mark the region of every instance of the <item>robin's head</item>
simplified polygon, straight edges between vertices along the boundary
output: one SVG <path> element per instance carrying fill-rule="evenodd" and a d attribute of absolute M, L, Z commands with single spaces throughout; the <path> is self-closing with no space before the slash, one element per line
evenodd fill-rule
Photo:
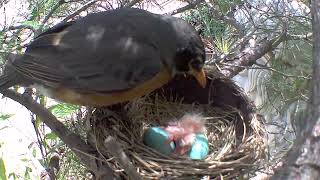
<path fill-rule="evenodd" d="M 204 49 L 202 49 L 200 45 L 200 47 L 197 46 L 200 44 L 196 44 L 199 42 L 189 42 L 186 46 L 178 49 L 176 53 L 175 60 L 175 65 L 174 69 L 176 73 L 188 74 L 194 76 L 199 83 L 203 88 L 206 87 L 206 79 L 205 74 L 203 68 L 205 61 L 205 56 Z"/>
<path fill-rule="evenodd" d="M 190 24 L 183 20 L 178 18 L 170 18 L 174 29 L 175 30 L 177 39 L 176 38 L 177 47 L 174 60 L 174 66 L 173 72 L 177 74 L 189 74 L 195 77 L 201 86 L 204 87 L 206 86 L 206 79 L 203 67 L 205 63 L 205 49 L 201 39 L 197 32 Z"/>

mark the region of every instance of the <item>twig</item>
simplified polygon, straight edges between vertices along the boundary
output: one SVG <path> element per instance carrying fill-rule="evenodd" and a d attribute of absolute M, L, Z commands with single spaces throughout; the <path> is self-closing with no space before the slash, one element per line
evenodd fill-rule
<path fill-rule="evenodd" d="M 132 7 L 138 3 L 144 0 L 133 0 L 128 3 L 123 6 L 125 7 Z"/>
<path fill-rule="evenodd" d="M 256 47 L 250 49 L 239 54 L 232 63 L 232 67 L 227 65 L 226 66 L 222 68 L 221 73 L 226 76 L 226 77 L 231 78 L 236 75 L 246 67 L 253 64 L 255 61 L 263 56 L 268 52 L 272 50 L 277 47 L 280 43 L 286 40 L 286 34 L 284 33 L 280 35 L 280 36 L 268 41 L 256 46 Z"/>
<path fill-rule="evenodd" d="M 65 18 L 64 19 L 62 22 L 66 22 L 71 19 L 78 15 L 79 14 L 83 11 L 84 11 L 94 4 L 100 0 L 93 0 L 84 5 L 73 13 L 68 16 Z"/>
<path fill-rule="evenodd" d="M 203 0 L 197 0 L 193 2 L 192 2 L 185 6 L 172 11 L 168 13 L 165 14 L 172 15 L 173 15 L 181 13 L 190 9 L 193 9 L 194 8 L 199 4 L 205 1 Z"/>
<path fill-rule="evenodd" d="M 22 24 L 24 25 L 10 26 L 6 29 L 4 29 L 1 31 L 13 30 L 28 29 L 34 32 L 36 32 L 36 31 L 33 26 L 29 25 L 26 25 Z"/>
<path fill-rule="evenodd" d="M 43 25 L 50 19 L 53 14 L 61 5 L 65 3 L 65 1 L 63 0 L 59 0 L 58 2 L 50 11 L 41 23 L 41 25 L 40 29 L 42 29 Z"/>
<path fill-rule="evenodd" d="M 312 27 L 314 40 L 313 41 L 313 71 L 310 102 L 307 107 L 306 116 L 299 120 L 303 122 L 303 125 L 301 124 L 302 131 L 295 141 L 292 147 L 285 158 L 283 162 L 285 163 L 283 167 L 271 178 L 274 179 L 281 179 L 281 180 L 302 178 L 304 177 L 310 179 L 318 179 L 320 174 L 319 168 L 320 134 L 320 76 L 320 30 L 319 32 L 320 24 L 320 0 L 312 0 L 311 3 Z"/>
<path fill-rule="evenodd" d="M 35 131 L 38 143 L 38 146 L 40 150 L 42 157 L 43 158 L 45 163 L 49 163 L 47 161 L 47 152 L 44 152 L 43 147 L 46 149 L 46 146 L 43 146 L 43 142 L 44 142 L 37 127 L 36 128 L 35 118 L 34 120 L 34 115 L 32 112 L 30 115 L 32 119 L 31 122 L 32 120 L 33 127 Z"/>
<path fill-rule="evenodd" d="M 33 101 L 31 97 L 26 95 L 20 94 L 11 90 L 6 89 L 1 92 L 4 96 L 11 98 L 13 100 L 18 102 L 24 106 L 32 112 L 41 118 L 41 119 L 52 131 L 54 133 L 75 153 L 80 160 L 87 168 L 91 170 L 97 175 L 103 175 L 101 174 L 108 175 L 110 179 L 114 176 L 110 167 L 98 167 L 96 163 L 96 159 L 91 158 L 91 157 L 83 154 L 90 154 L 95 157 L 96 153 L 94 148 L 87 144 L 81 138 L 79 135 L 72 132 L 68 129 L 51 113 L 44 107 L 37 103 L 38 102 Z M 76 149 L 85 153 L 80 153 L 74 150 Z"/>
<path fill-rule="evenodd" d="M 298 35 L 300 34 L 296 35 L 294 34 L 290 35 L 290 33 L 287 38 L 289 39 L 287 40 L 301 40 L 302 39 L 307 40 L 311 40 L 311 39 L 313 35 L 310 31 L 309 33 Z"/>
<path fill-rule="evenodd" d="M 106 138 L 104 142 L 108 150 L 108 152 L 112 154 L 112 156 L 116 157 L 118 161 L 121 165 L 130 178 L 131 179 L 138 180 L 142 180 L 142 178 L 137 172 L 135 168 L 132 163 L 123 150 L 120 145 L 113 137 L 110 136 Z"/>
<path fill-rule="evenodd" d="M 237 21 L 234 17 L 221 15 L 219 11 L 217 10 L 212 6 L 212 7 L 208 5 L 210 13 L 213 17 L 214 18 L 218 20 L 224 21 L 226 23 L 232 26 L 236 29 L 239 34 L 239 38 L 242 38 L 244 35 L 244 27 L 239 23 Z"/>
<path fill-rule="evenodd" d="M 244 66 L 239 65 L 235 65 L 231 63 L 227 63 L 221 62 L 219 64 L 230 66 L 231 66 L 247 69 L 265 69 L 279 74 L 285 77 L 290 78 L 297 78 L 309 80 L 312 78 L 310 77 L 302 76 L 287 74 L 275 69 L 271 67 L 268 67 L 257 63 L 253 63 L 259 66 L 261 67 Z"/>
<path fill-rule="evenodd" d="M 271 67 L 263 67 L 265 68 L 261 67 L 264 69 L 266 69 L 279 74 L 285 77 L 290 78 L 297 78 L 302 79 L 311 80 L 311 77 L 307 76 L 308 77 L 304 76 L 294 75 L 284 73 Z"/>

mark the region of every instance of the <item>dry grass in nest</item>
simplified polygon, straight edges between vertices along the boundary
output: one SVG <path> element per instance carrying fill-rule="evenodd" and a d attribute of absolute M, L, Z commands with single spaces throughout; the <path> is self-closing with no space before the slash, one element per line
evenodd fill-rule
<path fill-rule="evenodd" d="M 236 123 L 229 119 L 241 119 L 236 110 L 226 112 L 225 110 L 204 105 L 186 104 L 182 104 L 180 100 L 172 100 L 168 101 L 161 97 L 153 96 L 139 99 L 127 105 L 125 109 L 127 118 L 117 114 L 108 113 L 104 110 L 97 110 L 93 113 L 93 117 L 100 120 L 95 123 L 94 132 L 99 150 L 104 156 L 112 168 L 123 177 L 127 178 L 135 175 L 130 175 L 130 171 L 133 169 L 145 179 L 158 179 L 162 178 L 187 179 L 199 179 L 205 176 L 211 179 L 222 178 L 226 179 L 254 173 L 260 167 L 260 163 L 264 156 L 265 152 L 263 137 L 264 132 L 260 122 L 256 119 L 251 120 L 250 127 L 246 127 L 245 132 L 242 137 L 236 137 Z M 205 160 L 191 160 L 185 157 L 174 157 L 161 154 L 143 144 L 142 136 L 145 129 L 152 126 L 160 126 L 164 125 L 168 122 L 181 117 L 186 113 L 191 112 L 201 113 L 206 119 L 207 136 L 209 141 L 210 152 Z M 114 158 L 111 158 L 115 155 L 111 153 L 105 145 L 105 141 L 108 136 L 113 136 L 116 140 L 132 163 L 132 167 Z"/>

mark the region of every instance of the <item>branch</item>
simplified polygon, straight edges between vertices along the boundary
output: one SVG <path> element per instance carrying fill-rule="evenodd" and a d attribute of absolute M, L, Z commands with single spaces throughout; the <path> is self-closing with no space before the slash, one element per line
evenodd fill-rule
<path fill-rule="evenodd" d="M 106 174 L 110 177 L 114 176 L 113 175 L 112 170 L 108 167 L 104 167 L 102 169 L 96 165 L 96 159 L 92 158 L 96 156 L 96 150 L 89 145 L 84 142 L 79 135 L 72 132 L 68 129 L 51 113 L 44 107 L 37 103 L 38 102 L 33 101 L 31 97 L 23 94 L 20 94 L 11 90 L 2 90 L 2 94 L 7 97 L 11 98 L 13 100 L 18 102 L 22 105 L 41 118 L 41 119 L 52 131 L 54 133 L 71 149 L 85 166 L 96 174 Z"/>
<path fill-rule="evenodd" d="M 169 15 L 173 15 L 181 13 L 190 9 L 193 9 L 194 8 L 199 4 L 205 1 L 203 0 L 197 0 L 193 2 L 192 2 L 185 6 L 178 9 L 172 11 L 168 13 L 165 14 Z"/>
<path fill-rule="evenodd" d="M 223 21 L 228 24 L 232 26 L 236 29 L 239 34 L 239 38 L 242 38 L 244 35 L 244 27 L 239 23 L 238 23 L 234 17 L 230 16 L 221 15 L 219 11 L 217 10 L 212 6 L 210 6 L 207 2 L 208 8 L 209 6 L 209 10 L 210 14 L 214 17 L 212 18 Z"/>
<path fill-rule="evenodd" d="M 258 66 L 259 67 L 247 67 L 250 69 L 265 69 L 271 71 L 275 73 L 277 73 L 287 78 L 297 78 L 301 79 L 310 80 L 312 79 L 310 74 L 307 75 L 309 76 L 305 76 L 297 75 L 287 74 L 283 72 L 282 72 L 279 70 L 273 68 L 266 65 L 260 64 L 256 62 L 254 64 Z"/>
<path fill-rule="evenodd" d="M 41 28 L 42 30 L 43 25 L 51 18 L 53 14 L 61 5 L 65 3 L 65 1 L 63 0 L 59 0 L 59 2 L 55 5 L 44 19 L 41 24 L 40 30 Z"/>
<path fill-rule="evenodd" d="M 298 35 L 300 34 L 296 35 L 292 35 L 288 34 L 288 40 L 311 40 L 313 35 L 311 32 L 309 33 L 304 34 Z"/>
<path fill-rule="evenodd" d="M 280 43 L 286 40 L 286 36 L 287 35 L 283 34 L 278 37 L 252 48 L 241 53 L 231 62 L 232 66 L 227 66 L 229 65 L 224 66 L 221 70 L 221 73 L 225 76 L 229 78 L 231 78 L 236 75 L 243 70 L 244 70 L 246 66 L 248 66 L 252 65 L 255 61 L 263 56 L 268 52 L 272 50 L 277 47 Z"/>
<path fill-rule="evenodd" d="M 45 24 L 52 16 L 55 11 L 63 4 L 66 2 L 63 0 L 59 0 L 57 4 L 56 3 L 47 15 L 46 15 L 44 19 L 41 23 L 39 28 L 37 30 L 35 34 L 36 34 L 36 36 L 42 33 L 42 30 Z"/>
<path fill-rule="evenodd" d="M 33 128 L 34 128 L 38 143 L 38 148 L 39 148 L 43 159 L 46 164 L 47 161 L 47 155 L 46 146 L 44 146 L 44 141 L 40 134 L 39 130 L 36 125 L 36 124 L 35 120 L 36 121 L 33 113 L 30 113 L 31 119 L 32 117 L 31 122 L 32 120 Z M 45 149 L 45 153 L 44 151 Z"/>
<path fill-rule="evenodd" d="M 91 1 L 84 5 L 73 13 L 66 17 L 62 22 L 64 23 L 73 18 L 79 14 L 83 11 L 84 11 L 94 4 L 100 0 L 91 0 Z"/>
<path fill-rule="evenodd" d="M 122 168 L 123 168 L 130 178 L 131 180 L 131 178 L 135 180 L 142 180 L 142 178 L 137 172 L 134 166 L 126 154 L 121 147 L 119 143 L 117 143 L 116 139 L 111 136 L 109 136 L 104 140 L 105 145 L 109 151 L 108 152 L 112 154 L 112 156 L 116 157 L 118 161 Z"/>
<path fill-rule="evenodd" d="M 289 74 L 284 73 L 278 70 L 271 67 L 270 67 L 256 63 L 255 61 L 254 64 L 260 67 L 244 66 L 235 65 L 232 63 L 228 63 L 220 62 L 219 64 L 225 65 L 227 66 L 231 66 L 238 67 L 246 69 L 263 69 L 274 72 L 275 73 L 277 73 L 287 78 L 295 78 L 300 79 L 311 80 L 311 75 L 306 76 L 302 76 Z"/>
<path fill-rule="evenodd" d="M 320 30 L 320 0 L 313 0 L 311 6 L 312 23 L 313 35 L 313 66 L 312 87 L 310 101 L 307 108 L 306 118 L 300 120 L 302 125 L 301 126 L 302 130 L 300 134 L 297 138 L 295 142 L 286 156 L 284 160 L 284 166 L 271 178 L 282 180 L 297 178 L 302 179 L 318 179 L 320 175 L 320 134 Z"/>
<path fill-rule="evenodd" d="M 33 26 L 29 25 L 18 25 L 16 26 L 10 26 L 6 29 L 4 29 L 1 31 L 13 30 L 28 29 L 34 32 L 36 31 Z"/>
<path fill-rule="evenodd" d="M 124 7 L 128 7 L 126 8 L 131 7 L 132 7 L 138 3 L 144 0 L 133 0 L 131 1 L 124 6 Z"/>
<path fill-rule="evenodd" d="M 51 18 L 53 13 L 63 4 L 66 2 L 63 0 L 59 0 L 59 1 L 51 10 L 41 23 L 40 27 L 36 30 L 33 26 L 29 25 L 24 25 L 12 26 L 8 26 L 10 27 L 6 30 L 14 30 L 24 29 L 28 29 L 32 31 L 36 34 L 40 34 L 42 31 L 42 29 L 45 23 Z M 5 30 L 7 29 L 3 29 Z"/>

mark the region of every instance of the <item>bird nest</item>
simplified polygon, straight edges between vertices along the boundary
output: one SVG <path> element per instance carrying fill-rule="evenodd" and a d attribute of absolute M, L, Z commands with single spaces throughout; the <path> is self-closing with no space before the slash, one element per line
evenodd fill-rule
<path fill-rule="evenodd" d="M 210 86 L 204 89 L 199 88 L 191 82 L 178 80 L 149 96 L 135 100 L 135 101 L 119 107 L 95 109 L 91 115 L 92 137 L 94 138 L 97 149 L 106 164 L 111 167 L 116 175 L 126 179 L 138 179 L 140 175 L 144 179 L 199 179 L 203 178 L 212 179 L 221 179 L 239 177 L 249 177 L 260 168 L 265 157 L 264 130 L 262 124 L 257 115 L 253 111 L 252 106 L 236 85 L 230 80 L 217 79 L 213 80 L 208 79 Z M 203 160 L 192 160 L 187 157 L 174 155 L 164 155 L 150 148 L 143 143 L 143 133 L 148 127 L 159 126 L 164 126 L 170 121 L 180 118 L 187 113 L 201 113 L 206 120 L 206 133 L 209 143 L 209 155 Z M 193 95 L 189 96 L 185 89 L 189 89 Z"/>

